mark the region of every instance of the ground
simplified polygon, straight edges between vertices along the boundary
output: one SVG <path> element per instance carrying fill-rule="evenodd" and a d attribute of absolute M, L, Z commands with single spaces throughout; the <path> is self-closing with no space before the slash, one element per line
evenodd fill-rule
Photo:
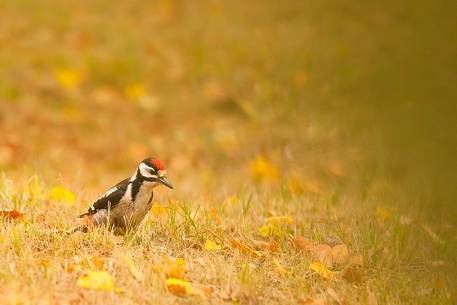
<path fill-rule="evenodd" d="M 356 102 L 383 88 L 378 82 L 387 63 L 382 55 L 408 36 L 407 27 L 400 27 L 391 45 L 378 34 L 375 40 L 367 28 L 379 34 L 403 24 L 401 9 L 390 3 L 392 10 L 375 10 L 370 1 L 357 7 L 346 1 L 297 1 L 250 3 L 207 1 L 136 1 L 114 4 L 103 1 L 60 2 L 56 1 L 2 1 L 0 9 L 0 239 L 0 304 L 384 304 L 455 304 L 456 241 L 455 207 L 444 208 L 428 188 L 434 179 L 424 176 L 425 185 L 399 184 L 398 175 L 379 174 L 372 164 L 374 146 L 365 147 L 353 139 L 368 132 L 356 124 L 346 129 L 324 114 L 335 110 L 343 123 L 350 119 Z M 156 189 L 153 208 L 137 231 L 118 236 L 101 227 L 68 235 L 65 231 L 79 223 L 77 218 L 102 192 L 133 173 L 138 162 L 148 156 L 161 158 L 175 189 Z M 351 94 L 362 79 L 364 90 Z M 383 105 L 366 113 L 368 118 Z M 416 9 L 416 17 L 427 11 Z"/>

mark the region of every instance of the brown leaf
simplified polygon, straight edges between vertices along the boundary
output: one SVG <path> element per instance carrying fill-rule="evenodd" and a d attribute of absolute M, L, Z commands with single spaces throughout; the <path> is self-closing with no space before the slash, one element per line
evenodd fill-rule
<path fill-rule="evenodd" d="M 335 246 L 331 249 L 332 257 L 333 262 L 337 264 L 342 264 L 346 263 L 349 259 L 349 252 L 347 247 L 345 244 L 341 244 Z"/>
<path fill-rule="evenodd" d="M 2 218 L 8 220 L 12 219 L 13 220 L 19 220 L 23 218 L 23 215 L 25 215 L 25 213 L 22 213 L 16 210 L 4 210 L 0 211 L 0 218 Z"/>
<path fill-rule="evenodd" d="M 321 244 L 316 246 L 312 249 L 313 256 L 318 260 L 321 262 L 327 263 L 328 264 L 332 263 L 333 260 L 332 249 L 329 245 L 325 244 Z"/>
<path fill-rule="evenodd" d="M 310 251 L 312 250 L 314 246 L 312 241 L 309 239 L 308 239 L 301 237 L 297 237 L 299 236 L 292 238 L 292 242 L 294 246 L 294 247 L 301 250 Z"/>

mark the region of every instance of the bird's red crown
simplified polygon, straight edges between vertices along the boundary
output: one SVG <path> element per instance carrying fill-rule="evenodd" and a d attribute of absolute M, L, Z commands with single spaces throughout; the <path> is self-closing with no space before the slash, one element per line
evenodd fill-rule
<path fill-rule="evenodd" d="M 162 162 L 158 159 L 156 159 L 152 158 L 150 161 L 153 166 L 158 170 L 164 170 L 165 168 Z"/>

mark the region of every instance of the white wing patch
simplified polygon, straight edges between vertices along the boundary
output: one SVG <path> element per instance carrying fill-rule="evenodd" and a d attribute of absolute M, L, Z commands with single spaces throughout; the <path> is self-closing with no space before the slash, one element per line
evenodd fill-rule
<path fill-rule="evenodd" d="M 112 188 L 105 192 L 100 198 L 104 198 L 108 196 L 112 193 L 118 190 L 118 188 L 116 187 L 112 187 Z"/>

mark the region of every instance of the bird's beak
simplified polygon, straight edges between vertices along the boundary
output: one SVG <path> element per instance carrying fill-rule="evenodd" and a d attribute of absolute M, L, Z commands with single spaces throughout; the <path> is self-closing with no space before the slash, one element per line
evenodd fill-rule
<path fill-rule="evenodd" d="M 161 177 L 160 176 L 158 180 L 163 184 L 168 187 L 168 188 L 173 189 L 173 186 L 169 180 L 164 176 Z"/>

